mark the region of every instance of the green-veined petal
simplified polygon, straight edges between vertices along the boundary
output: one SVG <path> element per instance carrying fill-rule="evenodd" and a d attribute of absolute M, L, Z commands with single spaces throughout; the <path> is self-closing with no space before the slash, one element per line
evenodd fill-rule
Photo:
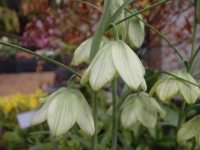
<path fill-rule="evenodd" d="M 112 43 L 112 56 L 114 64 L 118 72 L 124 81 L 130 88 L 134 89 L 134 90 L 138 88 L 141 83 L 143 79 L 144 72 L 144 68 L 140 60 L 136 54 L 122 41 L 117 41 Z"/>
<path fill-rule="evenodd" d="M 52 132 L 52 134 L 57 136 L 63 134 L 69 130 L 74 124 L 76 120 L 77 116 L 77 97 L 73 94 L 67 90 L 63 93 L 56 97 L 57 98 L 53 100 L 50 105 L 48 111 L 47 121 L 51 132 Z"/>
<path fill-rule="evenodd" d="M 122 111 L 121 114 L 121 122 L 124 127 L 127 128 L 131 126 L 135 123 L 137 122 L 137 118 L 135 113 L 134 111 L 135 107 L 134 104 L 134 100 L 130 100 L 129 103 L 129 105 L 125 105 L 125 106 Z"/>
<path fill-rule="evenodd" d="M 178 93 L 178 89 L 177 82 L 175 79 L 166 79 L 162 81 L 157 85 L 156 92 L 157 94 L 160 99 L 161 100 L 163 101 L 168 100 L 172 98 Z"/>
<path fill-rule="evenodd" d="M 154 128 L 156 124 L 157 120 L 157 111 L 153 108 L 149 106 L 150 104 L 149 100 L 150 100 L 149 98 L 145 99 L 142 98 L 144 97 L 138 97 L 135 101 L 134 103 L 135 107 L 135 113 L 138 119 L 145 127 L 150 128 Z"/>
<path fill-rule="evenodd" d="M 91 109 L 82 93 L 78 90 L 74 89 L 70 89 L 70 91 L 72 91 L 77 97 L 77 106 L 78 104 L 77 113 L 77 120 L 76 120 L 81 129 L 86 133 L 90 135 L 93 135 L 95 130 L 93 117 L 92 114 Z"/>
<path fill-rule="evenodd" d="M 73 59 L 71 64 L 75 66 L 80 64 L 84 62 L 89 63 L 89 57 L 91 49 L 91 45 L 92 43 L 93 37 L 90 38 L 81 43 L 75 51 L 74 54 Z"/>
<path fill-rule="evenodd" d="M 177 139 L 178 142 L 182 142 L 190 139 L 194 137 L 198 134 L 199 134 L 200 130 L 200 115 L 196 116 L 187 122 L 183 124 L 179 131 L 178 130 Z"/>
<path fill-rule="evenodd" d="M 94 61 L 93 59 L 94 63 L 91 69 L 89 81 L 92 88 L 96 91 L 103 87 L 106 84 L 110 81 L 111 81 L 114 76 L 116 72 L 116 70 L 113 63 L 112 58 L 111 44 L 109 43 L 107 44 L 106 44 L 102 47 L 101 54 L 100 52 Z"/>
<path fill-rule="evenodd" d="M 131 45 L 132 46 L 137 48 L 141 47 L 142 44 L 144 40 L 145 35 L 144 24 L 143 22 L 135 18 L 133 18 L 129 20 L 128 31 L 128 40 Z M 141 19 L 143 18 L 141 17 L 143 16 L 139 15 Z"/>

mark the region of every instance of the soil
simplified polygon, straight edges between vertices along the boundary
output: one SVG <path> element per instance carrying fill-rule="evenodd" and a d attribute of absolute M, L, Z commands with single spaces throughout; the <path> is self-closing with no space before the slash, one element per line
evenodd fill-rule
<path fill-rule="evenodd" d="M 35 92 L 36 90 L 40 88 L 42 89 L 47 86 L 51 86 L 54 82 L 55 76 L 54 72 L 42 72 L 38 73 L 27 73 L 9 74 L 0 74 L 0 96 L 14 94 L 18 92 L 24 93 L 26 94 Z"/>

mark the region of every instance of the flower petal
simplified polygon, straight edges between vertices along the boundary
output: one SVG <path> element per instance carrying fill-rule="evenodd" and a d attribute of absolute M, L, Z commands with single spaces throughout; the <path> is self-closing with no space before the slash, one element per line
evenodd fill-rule
<path fill-rule="evenodd" d="M 137 19 L 137 18 L 133 18 L 129 20 L 128 31 L 128 40 L 131 45 L 132 46 L 137 48 L 141 47 L 142 43 L 143 43 L 145 35 L 144 27 L 144 23 Z M 141 14 L 140 17 L 142 20 Z"/>
<path fill-rule="evenodd" d="M 183 124 L 181 128 L 178 132 L 177 139 L 178 142 L 182 142 L 190 139 L 196 136 L 200 131 L 200 115 L 199 115 L 197 116 L 196 116 L 187 122 Z"/>
<path fill-rule="evenodd" d="M 96 55 L 86 70 L 83 75 L 81 79 L 81 84 L 84 85 L 89 81 L 89 77 L 90 75 L 91 69 L 93 66 L 93 65 L 98 58 L 98 56 L 102 54 L 102 51 L 98 51 Z"/>
<path fill-rule="evenodd" d="M 181 94 L 188 104 L 195 103 L 200 94 L 200 89 L 196 86 L 190 83 L 188 83 L 183 81 L 179 81 L 177 82 L 178 84 L 179 90 Z M 193 77 L 190 74 L 181 72 L 179 75 L 179 77 L 191 82 L 195 84 L 197 84 Z"/>
<path fill-rule="evenodd" d="M 141 97 L 134 100 L 136 101 L 134 103 L 135 107 L 135 113 L 138 119 L 145 127 L 150 128 L 154 128 L 156 124 L 157 120 L 157 111 L 153 108 L 150 106 L 149 107 L 150 103 L 150 99 L 144 99 Z"/>
<path fill-rule="evenodd" d="M 168 100 L 172 98 L 178 93 L 178 89 L 177 82 L 175 79 L 166 79 L 162 81 L 157 85 L 156 92 L 159 98 L 163 101 Z"/>
<path fill-rule="evenodd" d="M 145 91 L 147 90 L 147 85 L 145 79 L 143 77 L 141 84 L 142 85 L 140 85 L 142 90 Z"/>
<path fill-rule="evenodd" d="M 154 98 L 151 98 L 152 106 L 155 107 L 155 108 L 159 114 L 160 114 L 161 118 L 165 118 L 166 116 L 166 112 L 158 103 Z"/>
<path fill-rule="evenodd" d="M 111 54 L 112 54 L 111 48 L 111 44 L 109 43 L 107 44 L 106 44 L 102 47 L 101 54 L 100 52 L 94 61 L 93 59 L 94 63 L 91 69 L 89 81 L 92 88 L 96 91 L 103 87 L 106 84 L 110 81 L 111 81 L 114 76 L 116 72 L 116 70 L 113 63 Z"/>
<path fill-rule="evenodd" d="M 94 122 L 92 114 L 91 109 L 82 93 L 78 90 L 74 89 L 70 89 L 70 91 L 71 91 L 76 95 L 78 100 L 77 102 L 78 106 L 77 111 L 77 122 L 82 130 L 86 133 L 90 135 L 93 135 L 95 131 Z"/>
<path fill-rule="evenodd" d="M 90 38 L 81 43 L 76 50 L 75 50 L 73 59 L 71 64 L 75 66 L 76 66 L 84 62 L 89 63 L 89 58 L 91 47 L 92 42 L 93 38 L 93 37 Z"/>
<path fill-rule="evenodd" d="M 43 98 L 39 101 L 42 103 L 44 103 L 40 110 L 39 109 L 33 117 L 31 121 L 31 125 L 35 125 L 39 124 L 43 122 L 47 119 L 47 116 L 48 108 L 52 100 L 60 93 L 66 89 L 67 88 L 62 88 L 58 89 L 58 90 L 47 97 L 45 98 Z"/>
<path fill-rule="evenodd" d="M 135 112 L 134 113 L 135 108 L 134 104 L 134 100 L 129 100 L 129 105 L 125 105 L 121 113 L 121 122 L 124 127 L 127 128 L 131 126 L 135 123 L 137 122 L 137 118 Z"/>
<path fill-rule="evenodd" d="M 91 64 L 86 70 L 82 76 L 80 83 L 83 85 L 85 85 L 89 80 L 90 73 L 91 69 Z"/>
<path fill-rule="evenodd" d="M 73 59 L 71 64 L 75 66 L 76 66 L 84 62 L 87 63 L 89 63 L 89 59 L 91 48 L 92 43 L 93 39 L 93 37 L 90 37 L 90 38 L 81 43 L 76 50 L 75 50 Z M 107 40 L 107 38 L 103 37 L 101 43 L 100 48 Z"/>
<path fill-rule="evenodd" d="M 47 121 L 50 129 L 52 133 L 53 134 L 57 136 L 63 134 L 69 130 L 74 124 L 76 120 L 77 114 L 77 97 L 73 94 L 67 90 L 66 89 L 65 93 L 61 94 L 54 99 L 51 103 L 49 107 L 48 112 Z"/>
<path fill-rule="evenodd" d="M 48 108 L 50 104 L 50 102 L 46 101 L 48 102 L 44 103 L 42 107 L 36 112 L 31 121 L 31 125 L 35 125 L 39 124 L 43 122 L 47 119 L 47 116 Z"/>
<path fill-rule="evenodd" d="M 126 84 L 134 90 L 138 88 L 141 83 L 142 82 L 144 73 L 145 73 L 144 68 L 140 60 L 136 54 L 122 41 L 114 41 L 112 45 L 112 56 L 114 64 L 118 72 Z"/>

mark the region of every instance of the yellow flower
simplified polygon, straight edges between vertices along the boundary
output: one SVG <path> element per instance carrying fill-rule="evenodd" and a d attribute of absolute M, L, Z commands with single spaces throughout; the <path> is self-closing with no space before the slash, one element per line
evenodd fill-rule
<path fill-rule="evenodd" d="M 39 98 L 46 96 L 47 94 L 41 90 L 37 90 L 36 92 L 31 94 L 27 94 L 17 93 L 12 95 L 6 96 L 1 96 L 0 99 L 0 108 L 5 114 L 9 114 L 10 113 L 14 110 L 21 110 L 34 109 L 38 107 L 39 105 Z"/>

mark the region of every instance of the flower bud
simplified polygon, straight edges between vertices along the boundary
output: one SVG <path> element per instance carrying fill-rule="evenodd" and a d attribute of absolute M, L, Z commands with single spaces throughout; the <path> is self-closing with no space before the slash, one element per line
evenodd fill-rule
<path fill-rule="evenodd" d="M 94 123 L 92 115 L 91 110 L 86 100 L 80 91 L 76 89 L 68 88 L 61 88 L 55 92 L 45 99 L 45 102 L 41 109 L 36 113 L 32 119 L 32 125 L 35 125 L 43 122 L 47 120 L 49 128 L 53 135 L 57 135 L 55 136 L 61 135 L 65 133 L 77 122 L 81 129 L 86 133 L 90 135 L 94 135 Z"/>
<path fill-rule="evenodd" d="M 140 14 L 138 15 L 136 16 L 138 17 L 132 17 L 133 18 L 129 19 L 128 24 L 128 30 L 127 34 L 128 42 L 131 46 L 137 48 L 141 47 L 141 46 L 144 41 L 145 36 L 145 32 L 144 23 L 138 19 L 136 18 L 139 17 L 137 18 L 143 19 L 142 15 Z"/>
<path fill-rule="evenodd" d="M 122 105 L 121 121 L 123 126 L 127 128 L 133 125 L 137 122 L 139 122 L 148 128 L 154 128 L 157 122 L 157 114 L 159 113 L 162 118 L 164 118 L 166 114 L 165 112 L 156 101 L 154 98 L 150 97 L 147 93 L 143 92 L 138 93 L 134 94 L 133 94 L 127 97 Z"/>

